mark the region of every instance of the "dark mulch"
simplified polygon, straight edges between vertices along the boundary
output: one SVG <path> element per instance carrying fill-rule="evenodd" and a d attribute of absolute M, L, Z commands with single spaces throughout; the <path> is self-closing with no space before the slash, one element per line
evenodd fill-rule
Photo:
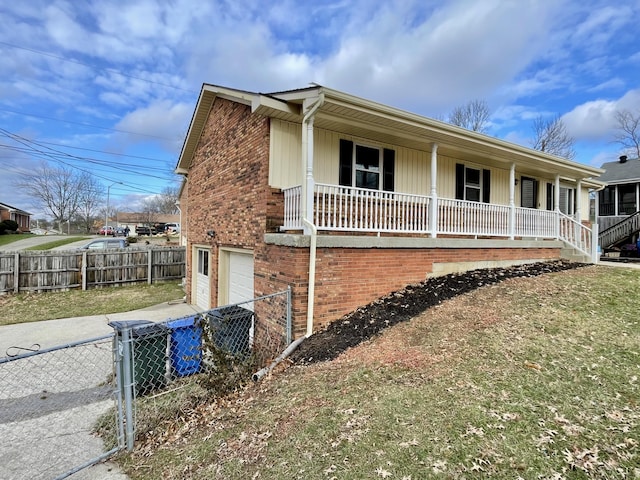
<path fill-rule="evenodd" d="M 418 284 L 410 285 L 401 290 L 392 293 L 356 310 L 333 322 L 323 330 L 306 339 L 290 357 L 291 361 L 298 364 L 307 364 L 334 359 L 343 352 L 374 336 L 386 328 L 407 320 L 444 301 L 486 285 L 492 285 L 507 279 L 521 277 L 534 277 L 544 274 L 582 267 L 587 264 L 574 263 L 562 261 L 529 264 L 505 268 L 483 269 L 428 279 Z"/>

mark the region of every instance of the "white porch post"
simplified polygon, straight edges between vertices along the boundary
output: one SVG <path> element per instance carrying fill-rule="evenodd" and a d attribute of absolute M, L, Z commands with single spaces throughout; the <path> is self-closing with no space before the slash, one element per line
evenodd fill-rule
<path fill-rule="evenodd" d="M 560 215 L 559 217 L 560 207 L 559 203 L 560 199 L 560 177 L 557 173 L 555 177 L 554 196 L 554 211 L 556 215 L 556 223 L 555 227 L 556 233 L 556 238 L 559 239 L 560 237 Z"/>
<path fill-rule="evenodd" d="M 582 219 L 581 214 L 582 200 L 581 196 L 582 190 L 582 180 L 578 178 L 576 186 L 576 208 L 575 215 L 576 221 L 580 222 L 581 224 Z"/>
<path fill-rule="evenodd" d="M 314 157 L 313 153 L 314 139 L 313 129 L 314 123 L 314 117 L 310 117 L 307 122 L 306 127 L 307 134 L 306 135 L 307 139 L 306 148 L 307 146 L 306 161 L 306 203 L 305 207 L 306 209 L 304 218 L 305 218 L 314 223 L 314 198 L 315 182 L 313 174 L 313 165 Z M 305 224 L 305 234 L 310 234 L 307 227 Z"/>
<path fill-rule="evenodd" d="M 617 216 L 619 215 L 618 202 L 619 193 L 618 189 L 618 185 L 615 185 L 614 190 L 615 194 L 614 195 L 614 215 Z"/>
<path fill-rule="evenodd" d="M 432 238 L 437 238 L 438 222 L 438 208 L 437 185 L 437 154 L 438 144 L 434 143 L 432 146 L 431 157 L 431 170 L 430 174 L 431 178 L 431 188 L 430 193 L 431 199 L 429 221 L 430 233 Z"/>
<path fill-rule="evenodd" d="M 515 165 L 513 162 L 510 167 L 509 186 L 509 224 L 508 226 L 509 238 L 513 240 L 515 237 L 515 217 L 516 219 L 515 210 Z"/>

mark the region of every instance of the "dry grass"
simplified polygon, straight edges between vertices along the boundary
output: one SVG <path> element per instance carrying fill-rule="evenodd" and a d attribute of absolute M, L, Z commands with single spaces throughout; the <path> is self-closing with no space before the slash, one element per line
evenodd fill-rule
<path fill-rule="evenodd" d="M 640 478 L 640 394 L 638 383 L 640 360 L 640 323 L 638 319 L 640 271 L 591 267 L 532 278 L 511 280 L 452 299 L 352 350 L 333 361 L 306 367 L 283 368 L 265 381 L 216 402 L 185 403 L 140 439 L 135 454 L 121 456 L 120 461 L 132 479 L 356 479 L 495 478 L 514 479 Z"/>
<path fill-rule="evenodd" d="M 73 290 L 61 292 L 35 293 L 27 293 L 0 295 L 0 326 L 10 324 L 32 322 L 62 318 L 122 312 L 146 307 L 170 301 L 182 299 L 184 295 L 184 290 L 179 282 L 166 282 L 149 285 L 145 284 L 134 285 L 123 287 L 114 287 L 86 290 Z"/>

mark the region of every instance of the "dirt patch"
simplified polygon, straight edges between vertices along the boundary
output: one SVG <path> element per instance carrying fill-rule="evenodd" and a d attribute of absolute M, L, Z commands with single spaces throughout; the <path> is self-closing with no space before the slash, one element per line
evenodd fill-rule
<path fill-rule="evenodd" d="M 587 266 L 585 264 L 562 261 L 529 264 L 505 268 L 483 269 L 431 278 L 417 284 L 410 285 L 401 290 L 392 293 L 356 310 L 333 322 L 324 329 L 305 340 L 290 357 L 290 361 L 299 364 L 307 364 L 335 359 L 339 355 L 347 350 L 373 337 L 386 328 L 408 320 L 420 314 L 428 309 L 456 296 L 475 290 L 483 286 L 495 284 L 511 278 L 534 277 L 544 274 L 562 271 Z"/>

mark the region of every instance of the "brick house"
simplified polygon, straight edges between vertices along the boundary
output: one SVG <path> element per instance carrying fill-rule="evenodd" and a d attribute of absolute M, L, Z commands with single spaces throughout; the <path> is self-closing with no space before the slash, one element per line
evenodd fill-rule
<path fill-rule="evenodd" d="M 30 221 L 31 213 L 22 210 L 11 206 L 7 204 L 0 203 L 0 221 L 9 220 L 15 221 L 18 225 L 19 231 L 24 232 L 30 232 Z"/>
<path fill-rule="evenodd" d="M 175 170 L 185 178 L 180 194 L 181 223 L 188 251 L 186 287 L 189 301 L 203 308 L 235 303 L 292 287 L 295 337 L 308 334 L 338 317 L 387 293 L 430 276 L 471 269 L 557 259 L 563 256 L 589 261 L 596 258 L 592 238 L 598 227 L 589 225 L 589 191 L 603 186 L 596 179 L 600 170 L 320 86 L 269 94 L 261 94 L 204 84 Z"/>

